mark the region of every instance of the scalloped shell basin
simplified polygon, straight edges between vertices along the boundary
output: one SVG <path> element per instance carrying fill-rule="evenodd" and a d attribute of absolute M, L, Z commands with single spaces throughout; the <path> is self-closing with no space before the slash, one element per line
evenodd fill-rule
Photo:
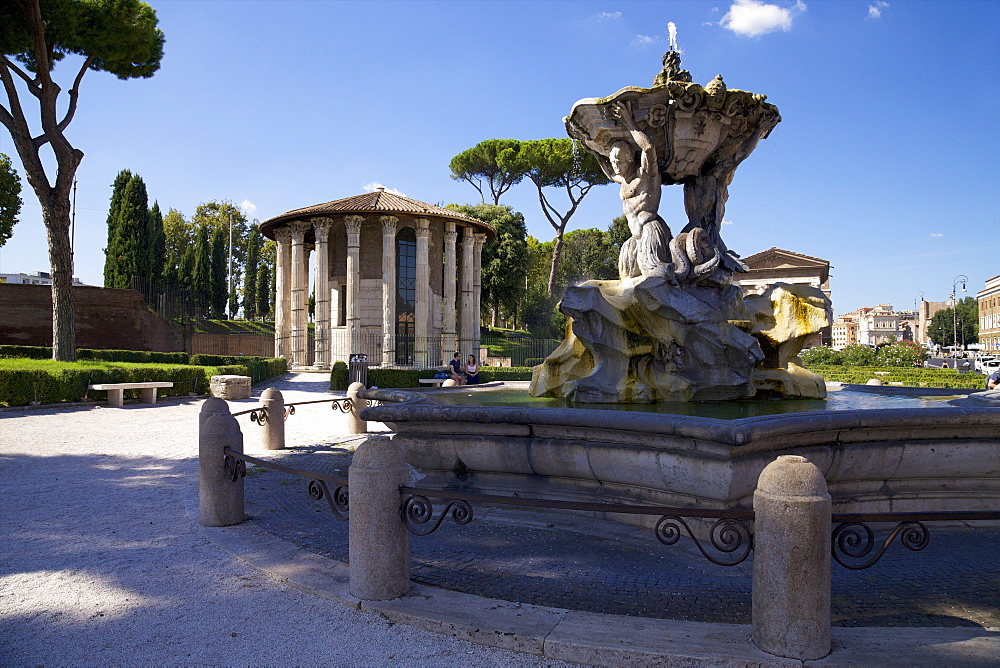
<path fill-rule="evenodd" d="M 371 390 L 365 395 L 385 402 L 362 410 L 363 419 L 387 423 L 410 463 L 426 476 L 420 483 L 487 494 L 614 503 L 633 503 L 719 509 L 752 507 L 752 496 L 762 469 L 780 454 L 804 455 L 824 473 L 836 512 L 908 512 L 958 510 L 1000 510 L 1000 409 L 949 405 L 950 396 L 887 396 L 847 390 L 832 391 L 826 401 L 749 401 L 631 407 L 573 408 L 558 405 L 560 401 L 511 394 L 508 390 L 452 388 L 437 391 Z M 643 523 L 642 516 L 629 516 L 624 521 Z M 671 413 L 647 412 L 651 407 L 675 411 Z"/>

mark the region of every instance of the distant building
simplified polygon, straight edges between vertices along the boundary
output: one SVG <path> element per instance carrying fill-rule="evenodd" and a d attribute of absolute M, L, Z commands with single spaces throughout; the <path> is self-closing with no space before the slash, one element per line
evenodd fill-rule
<path fill-rule="evenodd" d="M 856 345 L 858 342 L 858 322 L 853 319 L 842 316 L 833 322 L 831 328 L 832 348 L 840 350 L 849 345 Z"/>
<path fill-rule="evenodd" d="M 769 249 L 742 259 L 749 269 L 747 273 L 740 273 L 734 276 L 734 281 L 741 289 L 744 295 L 760 294 L 775 283 L 803 284 L 818 288 L 829 298 L 831 293 L 829 282 L 830 263 L 826 260 L 773 247 Z M 807 347 L 832 344 L 832 327 L 827 327 L 807 343 Z M 832 312 L 827 316 L 833 320 Z"/>
<path fill-rule="evenodd" d="M 913 328 L 918 316 L 914 311 L 893 311 L 892 306 L 888 304 L 880 304 L 874 307 L 864 307 L 840 316 L 833 326 L 837 333 L 833 347 L 842 348 L 847 345 L 859 344 L 864 345 L 875 345 L 905 340 L 914 340 Z"/>
<path fill-rule="evenodd" d="M 930 343 L 930 338 L 928 334 L 929 325 L 935 314 L 940 311 L 952 307 L 949 301 L 940 302 L 922 301 L 918 305 L 917 318 L 914 329 L 914 341 L 924 345 Z"/>
<path fill-rule="evenodd" d="M 43 272 L 39 271 L 32 274 L 14 273 L 0 273 L 0 283 L 7 284 L 52 285 L 51 273 L 47 272 Z M 73 277 L 73 286 L 83 286 L 84 284 L 80 281 L 78 277 Z"/>
<path fill-rule="evenodd" d="M 987 279 L 984 289 L 977 293 L 979 316 L 979 343 L 983 346 L 983 350 L 994 352 L 1000 352 L 1000 275 Z"/>

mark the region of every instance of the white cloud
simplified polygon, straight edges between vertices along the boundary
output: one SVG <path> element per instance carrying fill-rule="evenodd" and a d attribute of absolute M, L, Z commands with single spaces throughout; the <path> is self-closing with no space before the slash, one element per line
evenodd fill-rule
<path fill-rule="evenodd" d="M 257 209 L 256 205 L 250 201 L 245 199 L 240 203 L 240 209 L 246 213 L 252 215 Z"/>
<path fill-rule="evenodd" d="M 806 6 L 801 0 L 797 0 L 793 7 L 784 7 L 774 4 L 768 4 L 760 0 L 735 0 L 719 24 L 723 27 L 745 37 L 758 37 L 778 30 L 787 31 L 792 28 L 793 19 L 796 14 L 806 10 Z"/>
<path fill-rule="evenodd" d="M 659 43 L 661 39 L 657 36 L 637 35 L 636 36 L 631 43 L 631 46 L 646 46 Z"/>
<path fill-rule="evenodd" d="M 882 9 L 887 8 L 890 3 L 879 0 L 868 7 L 868 18 L 873 19 L 879 19 L 881 16 Z"/>
<path fill-rule="evenodd" d="M 942 237 L 945 235 L 942 233 L 931 233 L 930 237 Z"/>
<path fill-rule="evenodd" d="M 726 219 L 724 219 L 722 223 L 722 225 L 732 225 L 733 223 L 733 221 Z"/>
<path fill-rule="evenodd" d="M 371 192 L 380 188 L 389 193 L 397 195 L 402 197 L 406 197 L 406 194 L 396 189 L 385 187 L 380 182 L 375 181 L 363 184 L 363 187 L 364 192 Z"/>
<path fill-rule="evenodd" d="M 591 19 L 598 22 L 613 21 L 618 19 L 622 16 L 620 11 L 615 11 L 613 12 L 601 12 L 591 17 Z"/>

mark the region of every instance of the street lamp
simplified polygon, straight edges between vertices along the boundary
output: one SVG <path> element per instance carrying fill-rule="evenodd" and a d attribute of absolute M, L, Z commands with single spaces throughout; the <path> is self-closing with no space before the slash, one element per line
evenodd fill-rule
<path fill-rule="evenodd" d="M 957 309 L 956 290 L 960 283 L 962 292 L 966 292 L 966 284 L 969 279 L 964 275 L 959 275 L 954 280 L 950 297 L 953 311 L 953 352 L 957 342 Z"/>

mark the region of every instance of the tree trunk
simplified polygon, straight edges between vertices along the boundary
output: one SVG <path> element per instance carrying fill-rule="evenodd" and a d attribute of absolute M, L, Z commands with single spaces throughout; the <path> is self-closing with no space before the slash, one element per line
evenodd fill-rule
<path fill-rule="evenodd" d="M 552 260 L 550 270 L 550 274 L 547 289 L 547 293 L 549 297 L 553 296 L 557 268 L 563 244 L 563 230 L 560 230 L 556 238 L 552 256 Z"/>
<path fill-rule="evenodd" d="M 76 360 L 75 329 L 75 311 L 73 291 L 73 261 L 69 235 L 70 213 L 68 193 L 64 195 L 53 190 L 50 200 L 43 205 L 43 220 L 46 226 L 52 281 L 51 285 L 53 310 L 52 323 L 53 360 L 71 362 Z"/>

